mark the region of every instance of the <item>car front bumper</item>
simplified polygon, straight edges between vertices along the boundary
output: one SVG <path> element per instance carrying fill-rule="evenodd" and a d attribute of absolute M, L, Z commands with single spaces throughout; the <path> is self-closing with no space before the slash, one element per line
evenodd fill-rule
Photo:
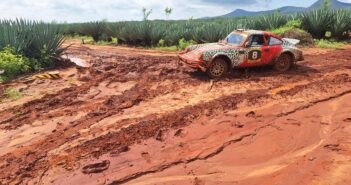
<path fill-rule="evenodd" d="M 189 67 L 193 69 L 199 69 L 204 72 L 208 71 L 207 70 L 207 68 L 204 62 L 199 60 L 189 59 L 191 58 L 184 56 L 186 55 L 178 55 L 179 60 L 183 63 L 187 65 Z"/>

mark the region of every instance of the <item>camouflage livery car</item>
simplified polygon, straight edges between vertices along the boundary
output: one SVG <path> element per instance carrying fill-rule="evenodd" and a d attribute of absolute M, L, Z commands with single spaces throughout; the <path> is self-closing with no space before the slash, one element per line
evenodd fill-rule
<path fill-rule="evenodd" d="M 299 43 L 299 40 L 282 38 L 269 32 L 252 30 L 236 30 L 227 36 L 224 40 L 217 43 L 194 45 L 187 47 L 179 56 L 180 60 L 193 69 L 199 69 L 204 72 L 208 73 L 211 78 L 219 78 L 225 75 L 231 68 L 243 68 L 267 65 L 273 65 L 275 70 L 282 72 L 289 70 L 290 68 L 295 62 L 304 60 L 303 53 L 295 45 Z"/>

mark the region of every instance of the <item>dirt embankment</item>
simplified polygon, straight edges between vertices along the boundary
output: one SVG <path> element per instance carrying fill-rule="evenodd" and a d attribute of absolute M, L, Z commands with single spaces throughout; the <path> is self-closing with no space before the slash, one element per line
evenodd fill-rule
<path fill-rule="evenodd" d="M 148 51 L 135 49 L 75 45 L 67 53 L 86 60 L 93 66 L 87 69 L 73 68 L 61 71 L 63 78 L 58 80 L 17 81 L 7 85 L 21 90 L 25 96 L 15 102 L 3 102 L 0 106 L 0 184 L 198 184 L 351 184 L 347 171 L 351 168 L 350 158 L 351 106 L 351 47 L 341 50 L 306 49 L 306 60 L 300 63 L 287 73 L 279 74 L 267 67 L 245 71 L 237 70 L 226 78 L 219 81 L 212 81 L 202 74 L 179 65 L 174 53 Z"/>

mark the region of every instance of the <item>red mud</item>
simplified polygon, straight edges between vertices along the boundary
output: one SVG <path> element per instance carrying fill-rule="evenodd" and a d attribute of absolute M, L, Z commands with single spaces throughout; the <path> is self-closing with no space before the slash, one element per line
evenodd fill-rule
<path fill-rule="evenodd" d="M 306 60 L 300 63 L 287 73 L 278 74 L 269 67 L 235 71 L 226 78 L 219 81 L 211 81 L 206 75 L 179 65 L 174 53 L 103 46 L 76 45 L 68 51 L 69 55 L 84 59 L 92 65 L 89 69 L 71 68 L 60 71 L 63 77 L 58 80 L 27 81 L 21 80 L 5 85 L 0 85 L 0 90 L 10 86 L 21 90 L 23 97 L 15 101 L 5 100 L 0 106 L 0 184 L 133 184 L 137 185 L 160 184 L 192 184 L 196 185 L 223 184 L 350 184 L 351 180 L 347 172 L 351 169 L 351 148 L 350 143 L 351 121 L 351 47 L 347 46 L 344 50 L 306 49 Z"/>

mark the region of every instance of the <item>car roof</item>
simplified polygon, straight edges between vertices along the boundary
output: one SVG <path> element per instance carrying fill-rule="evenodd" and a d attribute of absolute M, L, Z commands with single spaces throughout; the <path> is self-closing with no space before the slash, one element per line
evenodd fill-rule
<path fill-rule="evenodd" d="M 237 32 L 246 33 L 248 35 L 254 35 L 252 34 L 259 35 L 263 35 L 272 36 L 280 39 L 280 37 L 270 32 L 259 30 L 250 30 L 238 29 L 233 32 Z"/>

